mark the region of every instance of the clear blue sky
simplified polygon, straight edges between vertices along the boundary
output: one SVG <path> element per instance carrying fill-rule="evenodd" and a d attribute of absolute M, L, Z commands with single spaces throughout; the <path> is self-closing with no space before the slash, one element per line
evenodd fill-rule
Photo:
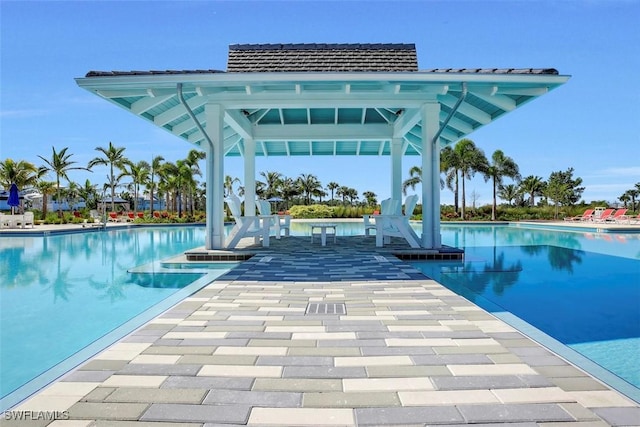
<path fill-rule="evenodd" d="M 0 159 L 26 160 L 41 165 L 38 155 L 50 158 L 52 145 L 58 150 L 66 147 L 81 166 L 100 153 L 93 150 L 110 142 L 126 148 L 125 154 L 136 162 L 161 154 L 171 162 L 184 157 L 193 146 L 78 87 L 74 80 L 92 70 L 225 69 L 229 44 L 240 43 L 416 43 L 420 68 L 555 68 L 572 78 L 563 86 L 469 135 L 488 157 L 499 148 L 518 163 L 522 176 L 537 175 L 546 180 L 551 172 L 573 167 L 586 186 L 583 199 L 613 201 L 640 180 L 640 92 L 637 81 L 640 71 L 640 0 L 542 1 L 329 1 L 324 2 L 226 1 L 111 1 L 41 2 L 0 0 L 1 53 L 0 76 Z M 282 158 L 257 159 L 257 171 L 277 171 L 294 178 L 303 173 L 314 173 L 325 186 L 331 180 L 364 191 L 374 191 L 380 200 L 389 196 L 390 158 Z M 491 200 L 491 188 L 479 176 L 467 184 L 467 195 L 475 190 L 480 204 Z M 106 181 L 107 169 L 96 167 L 94 173 L 71 172 L 71 179 L 82 184 L 86 178 L 99 185 Z M 226 159 L 225 174 L 243 177 L 241 159 Z M 420 164 L 418 157 L 404 157 L 405 179 L 411 166 Z M 452 192 L 442 191 L 442 203 L 453 203 Z"/>

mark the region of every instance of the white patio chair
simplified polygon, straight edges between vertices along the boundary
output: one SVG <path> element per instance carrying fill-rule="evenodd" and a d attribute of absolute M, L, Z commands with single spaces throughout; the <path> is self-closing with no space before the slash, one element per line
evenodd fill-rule
<path fill-rule="evenodd" d="M 390 237 L 401 237 L 405 239 L 412 248 L 420 248 L 420 239 L 410 225 L 409 221 L 417 203 L 418 195 L 411 195 L 406 198 L 404 204 L 406 213 L 402 214 L 397 201 L 382 201 L 389 203 L 382 208 L 387 212 L 392 212 L 392 214 L 380 215 L 376 220 L 376 246 L 381 247 L 385 244 L 390 244 Z"/>
<path fill-rule="evenodd" d="M 29 224 L 32 229 L 34 226 L 34 213 L 30 211 L 26 211 L 22 216 L 21 225 L 23 229 L 27 227 Z"/>
<path fill-rule="evenodd" d="M 269 216 L 242 216 L 241 211 L 241 201 L 237 196 L 232 194 L 225 200 L 235 221 L 235 225 L 229 234 L 225 242 L 225 247 L 230 248 L 236 247 L 240 240 L 245 237 L 253 237 L 256 244 L 262 239 L 262 246 L 269 247 L 269 234 L 272 218 Z"/>
<path fill-rule="evenodd" d="M 400 213 L 399 210 L 400 207 L 398 202 L 390 198 L 381 201 L 381 210 L 380 214 L 367 215 L 363 215 L 364 224 L 365 230 L 365 235 L 369 236 L 371 230 L 376 230 L 376 219 L 382 215 L 395 215 Z"/>

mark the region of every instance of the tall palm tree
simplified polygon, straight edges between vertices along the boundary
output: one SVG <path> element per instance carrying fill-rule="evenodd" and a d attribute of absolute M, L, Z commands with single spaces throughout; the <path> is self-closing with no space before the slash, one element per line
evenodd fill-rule
<path fill-rule="evenodd" d="M 41 170 L 51 171 L 56 174 L 56 194 L 59 210 L 59 214 L 62 218 L 62 210 L 60 192 L 60 179 L 63 178 L 69 182 L 68 172 L 74 170 L 84 170 L 88 171 L 89 169 L 85 167 L 73 166 L 76 162 L 71 160 L 72 154 L 67 154 L 68 147 L 63 148 L 60 152 L 56 151 L 55 147 L 52 147 L 52 157 L 49 159 L 39 156 L 46 164 Z"/>
<path fill-rule="evenodd" d="M 199 166 L 199 161 L 206 158 L 206 153 L 202 151 L 193 149 L 189 151 L 189 152 L 185 160 L 185 164 L 191 171 L 191 178 L 185 181 L 188 201 L 188 207 L 190 211 L 191 215 L 193 215 L 195 210 L 194 201 L 194 194 L 197 186 L 197 182 L 192 176 L 202 176 L 201 170 Z"/>
<path fill-rule="evenodd" d="M 280 189 L 280 193 L 285 203 L 285 208 L 289 208 L 289 203 L 293 197 L 298 196 L 302 191 L 299 184 L 298 180 L 295 180 L 291 178 L 286 178 L 281 181 Z"/>
<path fill-rule="evenodd" d="M 109 142 L 109 147 L 96 147 L 95 149 L 103 154 L 103 157 L 97 157 L 89 161 L 88 166 L 89 169 L 97 165 L 106 165 L 110 167 L 110 172 L 108 176 L 109 182 L 109 186 L 111 190 L 111 211 L 115 211 L 115 188 L 117 184 L 116 178 L 114 174 L 114 168 L 123 169 L 126 159 L 124 155 L 125 147 L 115 147 L 112 142 Z"/>
<path fill-rule="evenodd" d="M 126 167 L 127 171 L 127 175 L 131 177 L 133 181 L 134 199 L 134 212 L 137 212 L 138 197 L 140 188 L 140 185 L 144 185 L 148 182 L 150 174 L 150 166 L 147 162 L 143 160 L 136 163 L 131 162 L 127 162 Z"/>
<path fill-rule="evenodd" d="M 266 199 L 278 196 L 278 192 L 280 187 L 282 183 L 283 177 L 281 173 L 277 172 L 264 171 L 259 174 L 264 177 L 266 181 L 265 184 L 266 187 L 264 196 Z"/>
<path fill-rule="evenodd" d="M 465 218 L 466 197 L 465 186 L 465 179 L 471 179 L 475 174 L 477 172 L 483 169 L 487 163 L 487 161 L 483 151 L 475 146 L 475 143 L 469 139 L 462 139 L 455 145 L 454 150 L 459 161 L 459 168 L 462 178 L 462 200 L 461 219 Z"/>
<path fill-rule="evenodd" d="M 35 187 L 42 195 L 42 215 L 41 219 L 43 220 L 46 218 L 48 206 L 48 197 L 56 193 L 56 187 L 55 182 L 49 181 L 39 180 Z"/>
<path fill-rule="evenodd" d="M 448 145 L 441 150 L 440 159 L 440 169 L 445 175 L 446 186 L 454 193 L 454 212 L 459 213 L 459 170 L 460 162 L 456 151 L 452 147 Z"/>
<path fill-rule="evenodd" d="M 305 204 L 310 206 L 311 200 L 311 196 L 316 192 L 322 188 L 322 186 L 320 182 L 316 176 L 312 174 L 301 174 L 298 179 L 299 185 L 302 190 L 305 197 Z"/>
<path fill-rule="evenodd" d="M 337 196 L 342 198 L 343 205 L 344 204 L 346 204 L 346 200 L 349 194 L 349 187 L 345 186 L 341 186 L 336 190 L 336 194 Z"/>
<path fill-rule="evenodd" d="M 535 206 L 535 196 L 541 196 L 544 190 L 545 184 L 542 178 L 538 176 L 531 175 L 526 177 L 521 181 L 520 186 L 521 191 L 525 194 L 529 194 L 529 206 Z"/>
<path fill-rule="evenodd" d="M 25 161 L 15 161 L 8 157 L 5 161 L 0 161 L 0 186 L 8 190 L 12 183 L 14 183 L 21 189 L 37 185 L 39 179 L 42 174 L 40 170 L 32 163 Z"/>
<path fill-rule="evenodd" d="M 337 183 L 332 181 L 328 183 L 327 188 L 330 191 L 331 195 L 331 202 L 335 201 L 334 200 L 334 191 L 338 189 L 341 186 Z"/>
<path fill-rule="evenodd" d="M 520 179 L 519 169 L 518 166 L 512 158 L 508 156 L 505 156 L 502 150 L 496 150 L 492 155 L 490 164 L 483 165 L 480 171 L 484 174 L 485 181 L 492 180 L 492 193 L 493 199 L 491 220 L 495 221 L 496 217 L 497 203 L 497 190 L 503 183 L 504 176 L 514 179 Z"/>
<path fill-rule="evenodd" d="M 150 172 L 150 184 L 149 188 L 150 196 L 150 214 L 152 218 L 154 214 L 154 201 L 156 189 L 155 181 L 155 177 L 159 175 L 159 171 L 161 167 L 164 160 L 163 156 L 155 156 L 152 160 L 150 167 L 151 167 Z"/>

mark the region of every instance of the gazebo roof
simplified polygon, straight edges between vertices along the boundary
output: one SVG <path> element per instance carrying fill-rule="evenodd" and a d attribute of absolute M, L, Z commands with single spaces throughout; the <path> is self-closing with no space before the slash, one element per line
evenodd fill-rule
<path fill-rule="evenodd" d="M 245 138 L 255 139 L 257 156 L 333 155 L 389 155 L 391 138 L 404 138 L 404 155 L 416 155 L 421 153 L 421 106 L 428 102 L 438 102 L 441 108 L 440 125 L 445 125 L 440 135 L 441 145 L 453 143 L 490 122 L 565 83 L 569 77 L 559 75 L 555 69 L 436 69 L 418 71 L 415 46 L 411 44 L 269 44 L 265 45 L 233 45 L 229 47 L 228 70 L 190 70 L 89 72 L 85 77 L 76 79 L 78 85 L 195 145 L 201 145 L 206 139 L 179 98 L 178 85 L 188 106 L 202 126 L 206 129 L 205 104 L 211 103 L 221 104 L 225 110 L 224 147 L 227 156 L 243 155 Z M 448 117 L 458 103 L 454 115 Z"/>

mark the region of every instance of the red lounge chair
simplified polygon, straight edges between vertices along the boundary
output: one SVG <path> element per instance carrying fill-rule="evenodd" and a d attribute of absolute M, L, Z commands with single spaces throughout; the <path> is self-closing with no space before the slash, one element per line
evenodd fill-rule
<path fill-rule="evenodd" d="M 155 211 L 153 213 L 153 217 L 155 218 L 159 218 L 161 217 L 159 212 Z"/>
<path fill-rule="evenodd" d="M 581 221 L 592 220 L 593 218 L 594 209 L 586 209 L 584 213 L 581 216 L 567 217 L 564 218 L 565 221 Z"/>
<path fill-rule="evenodd" d="M 133 221 L 135 218 L 135 214 L 133 212 L 129 212 L 127 213 L 128 219 L 128 220 Z"/>
<path fill-rule="evenodd" d="M 145 218 L 144 217 L 144 212 L 137 212 L 137 217 L 141 219 Z"/>
<path fill-rule="evenodd" d="M 605 220 L 608 221 L 618 222 L 622 220 L 626 220 L 626 215 L 625 215 L 628 209 L 619 209 L 612 215 Z"/>
<path fill-rule="evenodd" d="M 600 217 L 594 219 L 596 223 L 597 222 L 603 222 L 607 221 L 609 217 L 611 217 L 615 209 L 611 208 L 605 210 L 601 213 Z"/>
<path fill-rule="evenodd" d="M 109 221 L 116 222 L 118 222 L 118 216 L 116 212 L 110 212 L 109 215 Z"/>

